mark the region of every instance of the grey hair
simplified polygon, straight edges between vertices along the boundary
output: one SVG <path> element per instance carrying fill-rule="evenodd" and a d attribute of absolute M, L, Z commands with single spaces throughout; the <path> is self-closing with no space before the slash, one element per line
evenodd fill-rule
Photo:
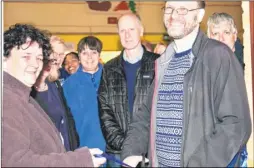
<path fill-rule="evenodd" d="M 136 22 L 137 20 L 137 24 L 142 28 L 144 28 L 143 24 L 142 23 L 140 15 L 135 13 L 127 13 L 122 15 L 118 18 L 117 28 L 118 26 L 119 28 L 119 21 L 122 17 L 127 16 L 133 17 L 135 20 Z"/>
<path fill-rule="evenodd" d="M 209 37 L 210 31 L 210 27 L 213 25 L 217 25 L 221 23 L 221 22 L 225 22 L 231 26 L 231 32 L 233 33 L 237 33 L 237 28 L 235 24 L 234 20 L 232 16 L 226 13 L 222 13 L 224 12 L 220 13 L 214 13 L 208 18 L 207 25 L 207 34 Z"/>

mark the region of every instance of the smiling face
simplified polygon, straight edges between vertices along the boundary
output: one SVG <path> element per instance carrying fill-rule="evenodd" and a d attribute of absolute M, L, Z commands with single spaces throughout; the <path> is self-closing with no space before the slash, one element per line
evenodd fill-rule
<path fill-rule="evenodd" d="M 125 15 L 120 18 L 118 24 L 118 31 L 120 38 L 121 43 L 122 45 L 125 49 L 130 50 L 135 49 L 141 42 L 140 38 L 143 36 L 143 28 L 136 17 L 132 15 Z"/>
<path fill-rule="evenodd" d="M 86 44 L 83 49 L 79 54 L 80 61 L 84 72 L 87 72 L 92 74 L 96 72 L 97 72 L 98 68 L 99 60 L 100 53 L 96 50 L 91 50 Z"/>
<path fill-rule="evenodd" d="M 188 11 L 186 15 L 182 15 L 177 13 L 174 9 L 172 15 L 165 12 L 164 13 L 164 22 L 165 26 L 167 29 L 168 35 L 174 38 L 175 39 L 181 39 L 189 34 L 198 26 L 199 22 L 198 17 L 199 7 L 197 2 L 195 1 L 167 1 L 165 5 L 165 10 L 166 12 L 167 8 L 175 9 L 184 10 L 186 9 L 191 10 L 193 11 Z M 193 9 L 197 9 L 198 10 L 193 10 Z"/>
<path fill-rule="evenodd" d="M 43 57 L 42 48 L 40 48 L 38 43 L 36 42 L 31 42 L 31 39 L 27 38 L 26 43 L 22 45 L 18 48 L 17 46 L 12 49 L 7 59 L 6 57 L 3 62 L 4 66 L 4 71 L 8 73 L 14 77 L 27 86 L 30 87 L 34 84 L 38 76 L 42 69 L 43 65 Z"/>
<path fill-rule="evenodd" d="M 66 46 L 65 46 L 64 42 L 57 38 L 55 40 L 53 35 L 52 39 L 53 37 L 53 40 L 51 40 L 51 43 L 54 54 L 57 56 L 57 63 L 59 67 L 59 69 L 62 65 L 63 61 L 65 57 Z"/>
<path fill-rule="evenodd" d="M 79 61 L 77 57 L 75 55 L 71 54 L 67 54 L 65 59 L 64 62 L 64 68 L 69 74 L 73 74 L 78 70 L 79 66 Z"/>

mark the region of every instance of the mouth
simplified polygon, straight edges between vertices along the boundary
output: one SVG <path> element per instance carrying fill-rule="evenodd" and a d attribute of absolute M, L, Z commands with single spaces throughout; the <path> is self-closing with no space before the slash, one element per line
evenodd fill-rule
<path fill-rule="evenodd" d="M 67 69 L 70 71 L 73 71 L 74 69 L 75 68 L 71 67 Z"/>
<path fill-rule="evenodd" d="M 95 62 L 93 61 L 88 61 L 90 62 L 86 62 L 86 64 L 93 64 Z"/>
<path fill-rule="evenodd" d="M 183 26 L 183 23 L 176 22 L 178 23 L 174 22 L 176 23 L 169 22 L 169 25 L 172 26 L 176 27 Z"/>

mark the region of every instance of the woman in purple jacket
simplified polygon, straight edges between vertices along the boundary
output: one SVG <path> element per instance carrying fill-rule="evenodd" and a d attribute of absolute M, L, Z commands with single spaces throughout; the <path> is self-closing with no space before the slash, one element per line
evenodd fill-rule
<path fill-rule="evenodd" d="M 100 154 L 103 152 L 98 149 L 89 149 L 85 147 L 78 149 L 73 152 L 66 152 L 65 148 L 61 141 L 59 132 L 45 112 L 40 107 L 30 95 L 31 88 L 35 82 L 42 68 L 43 60 L 49 56 L 51 52 L 51 47 L 49 43 L 49 38 L 41 31 L 31 25 L 21 24 L 16 24 L 4 32 L 4 55 L 3 64 L 4 68 L 3 79 L 4 82 L 3 87 L 3 128 L 2 157 L 2 167 L 12 167 L 16 166 L 21 167 L 27 167 L 29 166 L 36 167 L 97 167 L 106 162 L 105 158 L 98 158 L 94 157 L 94 154 Z"/>

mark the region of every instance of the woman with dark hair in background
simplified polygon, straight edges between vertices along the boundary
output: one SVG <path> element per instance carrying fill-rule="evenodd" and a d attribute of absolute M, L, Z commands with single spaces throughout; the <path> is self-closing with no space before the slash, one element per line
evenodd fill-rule
<path fill-rule="evenodd" d="M 100 54 L 102 50 L 102 42 L 97 38 L 93 36 L 89 36 L 80 40 L 78 44 L 78 51 L 79 59 L 81 64 L 76 72 L 67 78 L 63 85 L 64 93 L 67 103 L 70 108 L 73 115 L 80 140 L 80 146 L 87 146 L 91 148 L 95 147 L 105 151 L 105 141 L 101 130 L 98 111 L 97 92 L 100 83 L 102 71 L 102 66 L 99 62 Z"/>
<path fill-rule="evenodd" d="M 69 75 L 71 75 L 77 72 L 78 69 L 80 65 L 80 63 L 78 55 L 76 52 L 70 52 L 68 53 L 67 53 L 63 62 L 63 65 L 62 66 Z"/>

